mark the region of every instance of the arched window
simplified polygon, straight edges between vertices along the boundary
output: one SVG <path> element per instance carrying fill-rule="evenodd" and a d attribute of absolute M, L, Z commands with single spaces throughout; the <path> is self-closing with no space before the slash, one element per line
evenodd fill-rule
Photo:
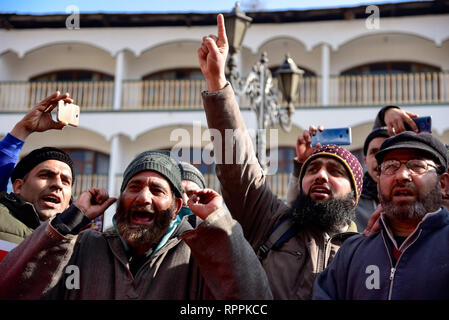
<path fill-rule="evenodd" d="M 296 156 L 296 151 L 295 147 L 283 146 L 278 148 L 274 150 L 267 150 L 267 154 L 268 166 L 273 168 L 272 170 L 276 169 L 276 173 L 291 173 L 293 170 L 293 160 Z"/>
<path fill-rule="evenodd" d="M 29 79 L 32 81 L 104 81 L 113 80 L 113 76 L 111 75 L 96 71 L 85 70 L 81 70 L 75 69 L 77 70 L 64 70 L 54 71 L 35 76 Z"/>
<path fill-rule="evenodd" d="M 178 68 L 174 69 L 169 69 L 149 74 L 143 77 L 143 80 L 204 80 L 204 76 L 199 68 Z"/>
<path fill-rule="evenodd" d="M 366 64 L 350 68 L 346 70 L 341 73 L 343 75 L 355 75 L 378 74 L 385 74 L 408 73 L 431 72 L 436 72 L 441 71 L 441 68 L 434 66 L 426 64 L 414 62 L 394 61 L 385 61 L 383 62 L 378 62 Z"/>
<path fill-rule="evenodd" d="M 402 61 L 385 61 L 366 64 L 350 68 L 341 73 L 342 77 L 339 77 L 339 84 L 342 89 L 340 93 L 340 100 L 353 103 L 366 100 L 376 103 L 382 103 L 394 104 L 398 102 L 410 102 L 412 103 L 437 100 L 441 98 L 442 93 L 439 72 L 442 70 L 438 67 L 422 63 Z"/>
<path fill-rule="evenodd" d="M 101 152 L 84 149 L 64 149 L 70 156 L 73 160 L 74 164 L 75 175 L 90 175 L 94 174 L 101 175 L 107 175 L 109 171 L 109 155 L 105 154 Z"/>

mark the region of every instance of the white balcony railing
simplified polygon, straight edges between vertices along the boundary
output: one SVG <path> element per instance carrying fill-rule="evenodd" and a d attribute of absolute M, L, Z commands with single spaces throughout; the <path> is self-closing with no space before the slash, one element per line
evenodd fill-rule
<path fill-rule="evenodd" d="M 348 76 L 334 76 L 329 78 L 329 106 L 359 106 L 396 104 L 400 105 L 449 103 L 449 72 L 434 72 L 430 73 L 414 73 Z M 58 90 L 62 92 L 69 92 L 71 96 L 80 107 L 82 111 L 99 110 L 105 111 L 113 109 L 114 87 L 114 81 L 85 81 L 53 82 L 38 81 L 34 82 L 0 82 L 0 112 L 24 112 L 49 95 Z M 136 81 L 125 80 L 123 83 L 122 110 L 195 110 L 202 109 L 201 92 L 207 88 L 204 80 L 158 80 Z M 321 106 L 322 94 L 322 81 L 320 77 L 305 77 L 301 82 L 299 88 L 299 98 L 296 103 L 296 107 Z M 241 99 L 241 108 L 249 107 L 246 99 Z"/>
<path fill-rule="evenodd" d="M 122 109 L 131 110 L 172 110 L 195 109 L 202 109 L 202 103 L 201 92 L 206 90 L 206 82 L 202 80 L 148 80 L 144 81 L 124 81 L 123 86 L 123 92 Z"/>
<path fill-rule="evenodd" d="M 82 110 L 108 110 L 112 109 L 114 90 L 114 81 L 62 81 L 58 82 L 54 81 L 33 81 L 31 82 L 0 82 L 0 111 L 9 111 L 18 112 L 28 110 L 46 97 L 58 90 L 62 93 L 68 92 Z"/>
<path fill-rule="evenodd" d="M 427 73 L 380 74 L 376 75 L 340 76 L 330 78 L 330 105 L 381 105 L 396 104 L 400 105 L 415 104 L 424 104 L 449 103 L 449 72 L 429 72 Z"/>

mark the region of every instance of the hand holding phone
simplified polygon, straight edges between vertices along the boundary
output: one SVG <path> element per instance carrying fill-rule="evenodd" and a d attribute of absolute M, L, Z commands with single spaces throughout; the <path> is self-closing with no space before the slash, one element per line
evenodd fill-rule
<path fill-rule="evenodd" d="M 317 131 L 315 135 L 311 137 L 312 146 L 316 146 L 317 142 L 323 145 L 333 144 L 338 145 L 350 145 L 352 142 L 351 127 L 345 127 L 343 128 L 333 128 L 325 129 L 322 131 Z"/>
<path fill-rule="evenodd" d="M 432 128 L 432 120 L 431 116 L 425 116 L 423 117 L 419 117 L 411 119 L 416 123 L 416 124 L 418 128 L 419 132 L 425 132 L 432 133 L 431 126 Z M 405 122 L 404 123 L 405 129 L 408 131 L 413 131 L 409 125 Z"/>
<path fill-rule="evenodd" d="M 67 124 L 75 127 L 79 126 L 80 109 L 78 105 L 68 103 L 64 103 L 61 99 L 58 103 L 57 112 L 57 119 L 58 121 L 67 123 Z"/>

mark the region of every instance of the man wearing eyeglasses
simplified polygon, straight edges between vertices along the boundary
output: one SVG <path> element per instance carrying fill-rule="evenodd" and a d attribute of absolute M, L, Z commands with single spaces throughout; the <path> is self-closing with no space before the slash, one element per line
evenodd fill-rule
<path fill-rule="evenodd" d="M 314 285 L 314 299 L 386 299 L 390 300 L 429 299 L 449 299 L 449 213 L 442 205 L 442 195 L 449 191 L 448 155 L 445 145 L 431 134 L 408 131 L 386 139 L 376 156 L 379 167 L 379 180 L 378 185 L 379 199 L 384 211 L 379 220 L 381 229 L 367 238 L 362 235 L 349 238 L 340 249 L 331 265 L 319 275 Z"/>

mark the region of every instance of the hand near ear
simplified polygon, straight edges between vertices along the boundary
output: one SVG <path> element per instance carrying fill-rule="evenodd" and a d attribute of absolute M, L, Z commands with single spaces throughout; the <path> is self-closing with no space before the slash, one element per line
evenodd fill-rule
<path fill-rule="evenodd" d="M 215 191 L 211 189 L 204 189 L 195 191 L 188 201 L 188 205 L 189 207 L 195 215 L 204 220 L 212 213 L 217 210 L 223 207 L 223 198 Z"/>

